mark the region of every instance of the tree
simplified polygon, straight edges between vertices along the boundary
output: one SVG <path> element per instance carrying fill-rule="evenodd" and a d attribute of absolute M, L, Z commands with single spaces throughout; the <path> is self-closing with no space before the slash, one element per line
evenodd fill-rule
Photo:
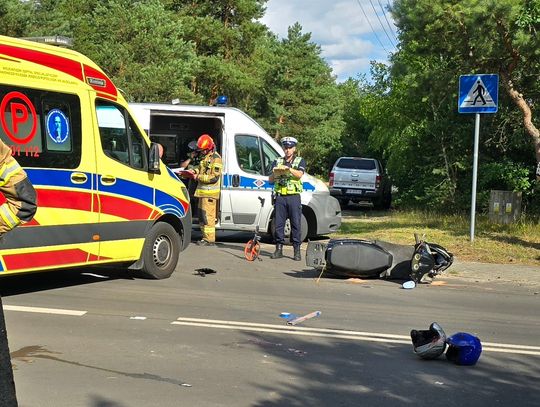
<path fill-rule="evenodd" d="M 331 152 L 340 149 L 340 136 L 344 127 L 342 116 L 343 102 L 328 65 L 320 56 L 320 47 L 311 41 L 311 34 L 302 34 L 302 27 L 297 23 L 289 28 L 287 38 L 283 39 L 277 48 L 277 61 L 271 76 L 266 83 L 266 90 L 274 90 L 269 100 L 269 109 L 275 121 L 267 126 L 277 140 L 284 136 L 295 136 L 299 141 L 301 154 L 307 161 L 311 173 L 323 175 L 330 166 Z"/>
<path fill-rule="evenodd" d="M 509 100 L 521 111 L 523 133 L 530 138 L 536 158 L 536 162 L 540 162 L 540 135 L 534 123 L 536 116 L 533 110 L 538 101 L 539 87 L 533 72 L 538 72 L 540 65 L 540 53 L 536 34 L 540 25 L 540 2 L 536 0 L 466 0 L 462 1 L 444 0 L 395 0 L 392 11 L 399 30 L 400 48 L 394 58 L 394 75 L 413 79 L 412 87 L 423 86 L 426 98 L 433 102 L 442 98 L 440 90 L 454 96 L 455 90 L 445 89 L 444 83 L 453 85 L 459 74 L 492 72 L 500 74 L 501 84 L 508 97 L 500 101 L 504 111 Z M 496 119 L 491 124 L 495 132 L 505 118 Z M 424 69 L 414 72 L 421 65 Z M 445 67 L 445 71 L 437 68 Z"/>
<path fill-rule="evenodd" d="M 192 46 L 182 38 L 184 34 L 181 26 L 175 23 L 174 15 L 165 9 L 159 0 L 136 1 L 124 0 L 35 0 L 26 2 L 16 1 L 25 11 L 28 6 L 31 18 L 14 30 L 18 31 L 20 36 L 64 35 L 73 38 L 74 48 L 92 59 L 103 68 L 119 88 L 123 90 L 129 100 L 136 101 L 155 101 L 164 102 L 180 96 L 183 100 L 192 101 L 198 100 L 189 90 L 189 85 L 198 62 Z M 5 18 L 12 20 L 18 11 L 12 7 L 8 13 L 0 17 L 0 22 Z"/>

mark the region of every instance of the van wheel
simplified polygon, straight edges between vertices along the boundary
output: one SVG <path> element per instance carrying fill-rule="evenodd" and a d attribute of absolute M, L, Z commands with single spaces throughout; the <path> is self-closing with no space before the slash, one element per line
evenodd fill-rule
<path fill-rule="evenodd" d="M 170 224 L 163 222 L 158 222 L 152 226 L 145 240 L 142 256 L 143 263 L 141 274 L 145 277 L 153 279 L 164 279 L 169 277 L 174 271 L 178 262 L 180 251 L 181 240 L 179 235 L 176 231 Z"/>
<path fill-rule="evenodd" d="M 301 242 L 305 241 L 308 235 L 308 226 L 307 219 L 302 212 L 301 219 Z M 285 241 L 290 244 L 290 233 L 291 231 L 290 222 L 288 218 L 285 223 L 284 231 L 285 237 Z M 276 219 L 272 218 L 270 226 L 270 232 L 272 237 L 276 236 L 275 235 L 275 220 Z"/>

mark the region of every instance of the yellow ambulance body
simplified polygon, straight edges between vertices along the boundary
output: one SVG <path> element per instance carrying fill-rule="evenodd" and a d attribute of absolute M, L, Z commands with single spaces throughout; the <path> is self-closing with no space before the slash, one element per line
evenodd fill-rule
<path fill-rule="evenodd" d="M 99 67 L 86 57 L 74 51 L 38 43 L 0 36 L 0 138 L 11 147 L 13 155 L 25 170 L 37 192 L 38 210 L 33 220 L 4 235 L 0 241 L 0 275 L 109 263 L 121 263 L 151 278 L 166 278 L 175 270 L 181 252 L 191 241 L 191 209 L 185 185 L 159 160 L 158 146 L 152 143 L 133 117 L 123 96 Z"/>

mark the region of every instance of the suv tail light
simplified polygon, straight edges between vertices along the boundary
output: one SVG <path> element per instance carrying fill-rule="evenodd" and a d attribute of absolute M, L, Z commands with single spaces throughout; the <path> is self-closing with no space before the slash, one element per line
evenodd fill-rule
<path fill-rule="evenodd" d="M 377 189 L 380 187 L 381 183 L 381 176 L 379 175 L 376 176 L 375 185 Z"/>
<path fill-rule="evenodd" d="M 329 185 L 331 188 L 334 184 L 334 174 L 335 173 L 331 172 L 329 174 Z"/>

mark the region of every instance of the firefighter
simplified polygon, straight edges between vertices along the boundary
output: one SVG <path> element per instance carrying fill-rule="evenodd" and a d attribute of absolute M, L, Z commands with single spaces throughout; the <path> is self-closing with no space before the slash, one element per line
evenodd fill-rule
<path fill-rule="evenodd" d="M 196 243 L 201 246 L 213 246 L 215 243 L 215 224 L 220 193 L 221 177 L 223 166 L 221 156 L 215 151 L 216 147 L 212 138 L 207 134 L 202 134 L 197 141 L 197 150 L 199 151 L 200 163 L 194 170 L 194 175 L 193 179 L 197 181 L 197 187 L 194 196 L 198 198 L 198 211 L 199 223 L 202 234 L 202 239 Z"/>
<path fill-rule="evenodd" d="M 31 220 L 36 212 L 36 193 L 25 172 L 15 159 L 12 156 L 12 152 L 10 148 L 0 140 L 0 192 L 5 198 L 6 202 L 0 206 L 0 237 L 20 224 Z"/>
<path fill-rule="evenodd" d="M 269 178 L 269 183 L 274 183 L 275 207 L 275 236 L 276 249 L 270 258 L 275 259 L 283 257 L 284 230 L 286 219 L 289 218 L 291 229 L 290 239 L 294 249 L 294 256 L 293 258 L 296 262 L 301 260 L 300 248 L 301 242 L 301 220 L 302 212 L 301 199 L 300 195 L 303 189 L 302 185 L 301 178 L 305 171 L 306 164 L 304 159 L 296 155 L 296 150 L 297 140 L 293 137 L 285 137 L 280 141 L 285 152 L 285 156 L 277 159 L 272 165 L 272 173 Z"/>

